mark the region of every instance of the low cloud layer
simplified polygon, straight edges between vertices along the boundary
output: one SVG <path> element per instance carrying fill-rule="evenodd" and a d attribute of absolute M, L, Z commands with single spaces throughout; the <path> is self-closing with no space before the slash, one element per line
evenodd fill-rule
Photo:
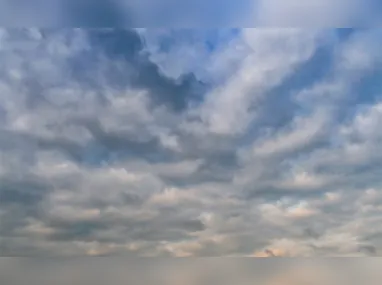
<path fill-rule="evenodd" d="M 0 256 L 79 256 L 92 255 L 153 256 L 255 256 L 262 257 L 295 256 L 377 256 L 382 253 L 381 169 L 380 158 L 382 108 L 380 76 L 382 67 L 380 29 L 344 30 L 252 29 L 199 32 L 194 30 L 64 29 L 2 29 L 0 33 L 0 238 Z"/>

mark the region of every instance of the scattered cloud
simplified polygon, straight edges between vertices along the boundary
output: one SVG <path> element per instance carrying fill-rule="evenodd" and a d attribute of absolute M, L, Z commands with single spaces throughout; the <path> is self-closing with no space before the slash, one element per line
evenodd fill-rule
<path fill-rule="evenodd" d="M 12 28 L 0 30 L 0 232 L 0 256 L 110 255 L 145 256 L 363 256 L 381 255 L 381 176 L 379 123 L 382 117 L 379 78 L 382 63 L 379 51 L 382 43 L 377 29 L 350 30 L 242 29 L 202 32 L 194 30 L 78 29 L 27 29 Z"/>

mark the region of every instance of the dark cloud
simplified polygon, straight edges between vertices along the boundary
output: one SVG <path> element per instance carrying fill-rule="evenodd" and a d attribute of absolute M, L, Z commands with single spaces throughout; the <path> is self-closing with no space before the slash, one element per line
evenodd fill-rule
<path fill-rule="evenodd" d="M 276 257 L 276 256 L 273 252 L 272 250 L 266 249 L 265 252 L 265 254 L 271 257 Z"/>
<path fill-rule="evenodd" d="M 375 246 L 371 245 L 365 245 L 360 247 L 360 251 L 363 251 L 367 253 L 368 255 L 375 256 L 377 252 L 377 248 Z"/>
<path fill-rule="evenodd" d="M 106 224 L 106 221 L 98 220 L 94 221 L 76 221 L 72 222 L 62 221 L 54 221 L 47 224 L 54 229 L 54 233 L 50 234 L 48 238 L 49 240 L 58 241 L 93 241 L 96 237 L 96 233 L 101 230 L 106 229 L 113 226 L 113 224 Z"/>
<path fill-rule="evenodd" d="M 201 99 L 203 83 L 197 80 L 194 74 L 184 74 L 177 80 L 171 79 L 162 74 L 159 67 L 148 58 L 148 54 L 145 53 L 145 44 L 140 36 L 136 31 L 127 29 L 112 29 L 98 30 L 89 30 L 88 35 L 93 48 L 100 50 L 102 54 L 109 58 L 119 61 L 123 61 L 126 66 L 120 75 L 116 69 L 113 73 L 105 75 L 112 86 L 129 87 L 147 90 L 149 91 L 154 104 L 164 104 L 175 110 L 184 110 L 190 102 Z"/>
<path fill-rule="evenodd" d="M 312 228 L 307 227 L 309 228 L 304 229 L 303 233 L 304 235 L 309 237 L 312 238 L 316 239 L 320 237 L 323 234 L 318 233 L 317 231 Z"/>
<path fill-rule="evenodd" d="M 4 177 L 0 177 L 0 204 L 4 207 L 8 205 L 12 205 L 16 204 L 25 207 L 35 206 L 37 204 L 42 201 L 46 194 L 52 189 L 52 185 L 49 184 L 37 177 L 28 177 L 28 174 L 22 174 L 18 178 L 16 174 L 15 177 L 9 176 Z"/>
<path fill-rule="evenodd" d="M 88 123 L 85 123 L 85 125 L 92 135 L 95 142 L 104 148 L 107 153 L 115 152 L 116 153 L 121 153 L 125 157 L 140 157 L 155 161 L 157 156 L 161 160 L 166 159 L 166 151 L 168 156 L 170 153 L 163 148 L 157 138 L 145 138 L 141 139 L 138 137 L 134 137 L 128 134 L 108 132 L 104 130 L 97 120 L 93 120 Z"/>

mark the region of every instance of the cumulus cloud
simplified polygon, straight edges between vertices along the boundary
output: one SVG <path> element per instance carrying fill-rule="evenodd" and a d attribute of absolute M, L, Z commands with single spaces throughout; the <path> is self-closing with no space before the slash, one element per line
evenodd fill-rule
<path fill-rule="evenodd" d="M 145 256 L 367 256 L 381 254 L 380 161 L 380 136 L 378 128 L 381 117 L 379 78 L 381 64 L 379 30 L 355 30 L 250 29 L 215 32 L 118 29 L 1 29 L 0 36 L 0 251 L 1 256 L 112 255 Z M 178 64 L 184 52 L 186 60 Z"/>

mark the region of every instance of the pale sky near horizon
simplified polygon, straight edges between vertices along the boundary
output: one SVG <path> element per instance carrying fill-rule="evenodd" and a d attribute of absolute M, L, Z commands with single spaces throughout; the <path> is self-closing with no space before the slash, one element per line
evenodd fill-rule
<path fill-rule="evenodd" d="M 122 259 L 106 257 L 102 258 L 66 259 L 44 259 L 34 258 L 30 259 L 6 258 L 0 259 L 0 283 L 6 285 L 102 285 L 106 284 L 115 285 L 149 285 L 153 284 L 160 285 L 199 285 L 214 284 L 227 285 L 231 284 L 252 285 L 354 285 L 362 284 L 373 285 L 380 284 L 382 274 L 380 270 L 382 263 L 381 258 L 376 258 L 314 259 L 256 259 L 236 258 L 199 259 L 195 258 L 185 259 Z"/>

